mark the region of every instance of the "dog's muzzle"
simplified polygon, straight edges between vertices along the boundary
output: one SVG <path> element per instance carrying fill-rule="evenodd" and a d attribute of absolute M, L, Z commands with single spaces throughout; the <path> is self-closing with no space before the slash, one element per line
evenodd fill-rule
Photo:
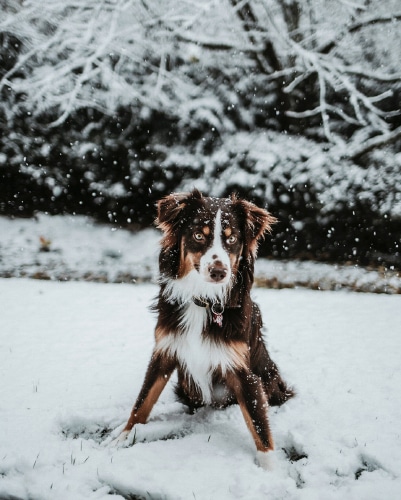
<path fill-rule="evenodd" d="M 215 262 L 213 265 L 209 266 L 209 275 L 212 281 L 218 283 L 222 282 L 226 277 L 228 273 L 228 268 L 220 262 Z"/>

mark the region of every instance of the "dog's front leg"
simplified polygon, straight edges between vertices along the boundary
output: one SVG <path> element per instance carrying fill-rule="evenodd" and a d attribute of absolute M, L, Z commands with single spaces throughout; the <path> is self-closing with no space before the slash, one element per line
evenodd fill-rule
<path fill-rule="evenodd" d="M 245 420 L 255 442 L 257 450 L 257 458 L 260 465 L 264 468 L 270 468 L 270 461 L 268 456 L 268 452 L 274 450 L 274 445 L 269 426 L 267 413 L 268 407 L 267 399 L 260 378 L 248 370 L 243 369 L 239 371 L 233 372 L 227 377 L 227 382 L 235 394 Z"/>
<path fill-rule="evenodd" d="M 135 424 L 141 423 L 142 424 L 146 423 L 148 417 L 153 407 L 169 379 L 175 368 L 175 361 L 171 358 L 158 352 L 154 352 L 149 363 L 143 384 L 141 389 L 126 425 L 120 435 L 112 443 L 117 445 L 125 440 Z"/>

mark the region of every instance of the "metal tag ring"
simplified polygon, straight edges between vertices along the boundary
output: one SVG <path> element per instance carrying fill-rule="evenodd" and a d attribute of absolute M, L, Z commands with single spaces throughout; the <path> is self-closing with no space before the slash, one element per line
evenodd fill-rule
<path fill-rule="evenodd" d="M 213 314 L 219 315 L 223 314 L 224 310 L 224 306 L 220 303 L 216 302 L 217 303 L 213 303 L 211 307 L 211 310 Z"/>

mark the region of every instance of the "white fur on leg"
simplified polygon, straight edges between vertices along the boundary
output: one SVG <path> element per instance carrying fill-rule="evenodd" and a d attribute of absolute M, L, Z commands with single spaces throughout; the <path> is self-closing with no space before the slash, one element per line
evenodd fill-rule
<path fill-rule="evenodd" d="M 274 468 L 274 459 L 272 455 L 273 455 L 271 451 L 267 452 L 257 451 L 256 456 L 256 463 L 263 469 L 268 471 L 272 471 Z"/>
<path fill-rule="evenodd" d="M 123 446 L 124 442 L 125 442 L 128 435 L 129 435 L 130 431 L 124 431 L 120 433 L 118 437 L 111 441 L 112 442 L 108 445 L 111 447 L 118 447 L 116 448 Z"/>

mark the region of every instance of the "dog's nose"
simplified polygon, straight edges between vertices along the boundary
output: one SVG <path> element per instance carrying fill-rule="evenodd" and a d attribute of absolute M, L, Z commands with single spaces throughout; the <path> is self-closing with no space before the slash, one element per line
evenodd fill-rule
<path fill-rule="evenodd" d="M 210 266 L 209 271 L 210 278 L 217 283 L 221 281 L 226 277 L 227 273 L 227 269 L 222 263 L 218 262 L 217 262 Z"/>

